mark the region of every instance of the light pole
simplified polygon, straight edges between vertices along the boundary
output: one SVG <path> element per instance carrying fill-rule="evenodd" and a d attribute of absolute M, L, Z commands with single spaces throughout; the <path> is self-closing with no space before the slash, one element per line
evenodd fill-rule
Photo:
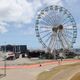
<path fill-rule="evenodd" d="M 6 56 L 4 56 L 4 74 L 6 77 Z"/>
<path fill-rule="evenodd" d="M 4 76 L 6 76 L 6 46 L 5 44 L 5 49 L 4 54 L 5 52 L 4 57 Z"/>

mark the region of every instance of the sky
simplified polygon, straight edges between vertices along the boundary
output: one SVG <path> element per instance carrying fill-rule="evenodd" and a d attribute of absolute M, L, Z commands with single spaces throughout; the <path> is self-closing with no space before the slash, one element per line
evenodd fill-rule
<path fill-rule="evenodd" d="M 29 47 L 28 48 L 38 49 L 36 48 L 42 48 L 42 46 L 39 42 L 36 36 L 35 29 L 35 21 L 37 12 L 45 6 L 52 5 L 57 5 L 62 6 L 69 10 L 73 16 L 77 24 L 77 32 L 78 30 L 76 42 L 74 45 L 74 48 L 80 48 L 80 25 L 79 27 L 80 23 L 80 0 L 0 0 L 0 45 L 7 44 L 13 44 L 11 45 L 20 44 L 25 44 Z"/>

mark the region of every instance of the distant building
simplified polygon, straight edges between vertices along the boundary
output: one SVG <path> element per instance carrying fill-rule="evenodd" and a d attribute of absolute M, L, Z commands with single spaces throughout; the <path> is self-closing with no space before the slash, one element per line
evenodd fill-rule
<path fill-rule="evenodd" d="M 26 53 L 27 51 L 27 45 L 3 45 L 1 46 L 0 47 L 0 51 L 6 52 L 11 51 L 15 53 Z"/>
<path fill-rule="evenodd" d="M 0 47 L 0 51 L 7 52 L 5 53 L 9 56 L 8 58 L 12 56 L 9 55 L 11 51 L 11 53 L 14 53 L 15 57 L 15 58 L 19 58 L 19 55 L 22 54 L 22 57 L 25 57 L 26 53 L 27 55 L 28 50 L 27 49 L 27 45 L 3 45 L 1 46 Z M 9 54 L 8 53 L 6 53 L 9 52 Z"/>

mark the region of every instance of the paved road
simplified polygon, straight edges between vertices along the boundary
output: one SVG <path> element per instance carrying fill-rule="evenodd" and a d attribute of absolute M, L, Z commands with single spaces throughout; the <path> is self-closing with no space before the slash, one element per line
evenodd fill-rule
<path fill-rule="evenodd" d="M 60 63 L 56 61 L 45 62 L 45 63 L 41 64 L 42 66 L 40 67 L 40 64 L 35 64 L 35 65 L 25 65 L 25 66 L 7 66 L 7 76 L 2 78 L 0 80 L 36 80 L 37 79 L 37 76 L 40 73 L 44 71 L 48 71 L 51 70 L 51 68 L 56 67 L 56 66 L 63 65 L 63 64 L 70 64 L 70 63 L 80 62 L 80 60 L 64 60 L 63 62 Z M 66 72 L 67 72 L 66 70 L 61 72 L 62 72 L 55 76 L 55 80 L 58 80 L 56 79 L 57 76 L 62 75 Z M 0 67 L 1 69 L 2 67 Z M 69 71 L 69 70 L 68 71 Z M 66 74 L 65 74 L 66 75 Z M 54 80 L 54 79 L 53 80 Z M 59 80 L 60 80 L 60 79 Z"/>
<path fill-rule="evenodd" d="M 41 63 L 42 66 L 54 64 L 60 65 L 61 63 L 61 65 L 64 64 L 72 63 L 76 62 L 80 62 L 80 60 L 66 59 L 68 60 L 59 61 L 61 60 L 55 61 L 56 60 L 47 61 L 43 62 L 45 63 Z M 6 68 L 9 69 L 16 69 L 14 68 L 18 69 L 21 68 L 19 69 L 23 68 L 21 69 L 27 68 L 28 69 L 32 68 L 36 68 L 40 66 L 40 63 L 36 64 L 32 64 L 28 65 L 11 65 L 9 66 L 8 64 Z M 4 68 L 4 66 L 0 66 L 0 68 Z"/>
<path fill-rule="evenodd" d="M 37 75 L 42 72 L 45 71 L 46 71 L 52 68 L 57 66 L 57 64 L 54 65 L 50 64 L 52 65 L 48 65 L 44 66 L 46 65 L 39 67 L 41 66 L 39 66 L 35 68 L 34 67 L 32 68 L 25 68 L 21 69 L 23 68 L 19 69 L 21 68 L 17 69 L 19 68 L 15 69 L 17 68 L 13 69 L 7 69 L 7 76 L 0 79 L 1 80 L 36 80 L 37 79 Z"/>

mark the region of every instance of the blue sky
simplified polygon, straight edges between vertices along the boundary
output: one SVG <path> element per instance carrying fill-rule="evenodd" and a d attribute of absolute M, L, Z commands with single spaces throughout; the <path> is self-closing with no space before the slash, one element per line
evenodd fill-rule
<path fill-rule="evenodd" d="M 27 44 L 29 48 L 41 48 L 42 46 L 39 42 L 37 38 L 36 39 L 35 28 L 35 22 L 36 14 L 39 10 L 45 6 L 51 5 L 54 4 L 52 5 L 57 5 L 57 4 L 64 7 L 70 11 L 75 19 L 76 23 L 77 23 L 78 33 L 77 39 L 75 44 L 74 45 L 75 48 L 80 48 L 80 25 L 79 27 L 80 23 L 80 0 L 0 0 L 0 45 L 5 44 L 6 41 L 6 44 Z"/>

